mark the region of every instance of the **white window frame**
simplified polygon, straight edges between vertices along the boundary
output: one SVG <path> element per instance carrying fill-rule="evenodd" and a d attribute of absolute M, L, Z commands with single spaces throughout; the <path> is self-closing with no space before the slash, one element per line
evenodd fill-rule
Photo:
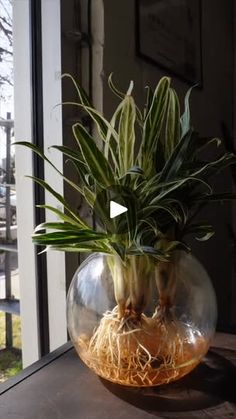
<path fill-rule="evenodd" d="M 36 260 L 35 249 L 32 243 L 31 235 L 35 225 L 34 216 L 34 190 L 32 182 L 24 176 L 33 174 L 33 167 L 32 154 L 28 149 L 17 146 L 16 151 L 16 179 L 18 234 L 18 261 L 19 265 L 22 343 L 23 368 L 40 358 L 40 346 L 37 287 Z M 51 144 L 62 144 L 62 120 L 60 107 L 53 109 L 55 105 L 61 102 L 61 39 L 60 16 L 60 0 L 42 0 L 42 43 L 44 126 L 44 137 L 45 151 Z M 15 141 L 25 140 L 32 141 L 32 91 L 30 21 L 30 0 L 13 1 L 13 11 L 14 31 L 13 35 L 14 45 L 14 73 L 15 129 Z M 63 253 L 47 253 L 49 325 L 49 331 L 50 351 L 67 341 L 66 320 L 66 296 L 65 273 L 65 258 Z M 50 167 L 45 166 L 45 180 L 59 192 L 63 194 L 63 182 Z M 52 158 L 58 168 L 62 170 L 63 160 L 59 154 Z M 55 204 L 51 197 L 46 194 L 46 204 Z M 50 214 L 46 214 L 47 220 L 52 219 Z M 45 279 L 39 278 L 40 282 Z"/>
<path fill-rule="evenodd" d="M 33 172 L 33 165 L 31 152 L 27 149 L 17 146 L 15 152 L 16 174 L 17 208 L 18 262 L 19 267 L 20 287 L 21 325 L 22 352 L 23 364 L 24 367 L 28 366 L 39 358 L 39 331 L 38 322 L 37 299 L 36 266 L 35 250 L 32 244 L 31 236 L 34 226 L 34 194 L 32 182 L 24 177 L 27 174 L 31 175 Z M 13 1 L 13 34 L 14 56 L 14 110 L 15 118 L 14 126 L 15 140 L 25 140 L 32 141 L 32 99 L 31 76 L 31 55 L 29 0 L 18 1 Z"/>

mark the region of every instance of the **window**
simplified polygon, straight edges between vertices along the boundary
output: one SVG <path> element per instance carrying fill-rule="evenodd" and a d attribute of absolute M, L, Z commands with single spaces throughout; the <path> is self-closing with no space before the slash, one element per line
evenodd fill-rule
<path fill-rule="evenodd" d="M 14 99 L 13 58 L 13 34 L 12 4 L 11 0 L 0 0 L 0 7 L 0 96 L 1 100 L 0 115 L 0 372 L 0 382 L 4 380 L 21 369 L 21 336 L 20 307 L 19 301 L 20 297 L 18 264 L 17 249 L 17 224 L 16 209 L 17 201 L 15 179 L 15 158 L 14 149 L 10 146 L 14 140 L 14 108 L 13 103 Z"/>
<path fill-rule="evenodd" d="M 50 184 L 62 189 L 63 185 L 57 176 L 37 158 L 32 158 L 31 152 L 25 148 L 18 146 L 16 150 L 16 186 L 18 197 L 17 201 L 18 247 L 20 281 L 23 365 L 26 366 L 37 360 L 40 356 L 64 343 L 67 339 L 65 311 L 66 300 L 65 287 L 65 267 L 63 254 L 37 255 L 31 240 L 31 235 L 34 227 L 40 220 L 44 219 L 44 214 L 39 210 L 35 211 L 35 203 L 44 202 L 44 197 L 41 190 L 33 185 L 32 181 L 24 177 L 27 175 L 44 176 L 46 180 L 50 178 Z M 15 114 L 15 140 L 27 140 L 43 146 L 45 150 L 53 143 L 62 141 L 62 134 L 61 111 L 60 107 L 54 109 L 55 105 L 61 102 L 60 27 L 60 0 L 37 2 L 32 2 L 28 0 L 22 0 L 13 2 L 14 42 L 14 64 Z M 45 199 L 49 204 L 52 198 L 46 195 Z M 63 164 L 58 160 L 57 165 Z M 51 281 L 46 281 L 49 276 Z M 47 220 L 50 215 L 46 214 Z"/>

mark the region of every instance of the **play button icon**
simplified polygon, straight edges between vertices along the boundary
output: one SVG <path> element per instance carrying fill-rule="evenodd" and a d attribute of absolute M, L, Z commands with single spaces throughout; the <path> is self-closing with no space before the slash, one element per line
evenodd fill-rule
<path fill-rule="evenodd" d="M 133 230 L 135 232 L 138 206 L 137 200 L 133 191 L 128 187 L 120 185 L 112 185 L 107 188 L 100 190 L 97 194 L 93 209 L 93 215 L 96 222 L 102 230 L 114 235 L 121 234 L 132 233 Z"/>
<path fill-rule="evenodd" d="M 114 218 L 118 216 L 123 213 L 127 212 L 128 210 L 128 208 L 123 206 L 123 205 L 118 204 L 118 203 L 111 200 L 110 203 L 110 218 Z"/>

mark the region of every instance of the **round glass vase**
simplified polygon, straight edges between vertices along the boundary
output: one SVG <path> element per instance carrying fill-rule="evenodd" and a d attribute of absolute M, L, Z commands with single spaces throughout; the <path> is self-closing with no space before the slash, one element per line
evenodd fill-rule
<path fill-rule="evenodd" d="M 74 275 L 67 297 L 67 318 L 69 334 L 77 352 L 85 364 L 98 375 L 113 382 L 130 386 L 154 386 L 164 384 L 181 378 L 197 366 L 208 350 L 215 330 L 217 312 L 215 294 L 208 275 L 202 265 L 192 255 L 182 251 L 174 252 L 171 262 L 160 262 L 148 256 L 129 256 L 124 264 L 118 256 L 95 253 L 84 261 Z"/>

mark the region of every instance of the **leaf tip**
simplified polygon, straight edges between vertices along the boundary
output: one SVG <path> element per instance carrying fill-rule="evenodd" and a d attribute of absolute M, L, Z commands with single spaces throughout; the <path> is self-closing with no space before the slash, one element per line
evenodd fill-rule
<path fill-rule="evenodd" d="M 131 79 L 129 87 L 126 94 L 127 96 L 131 96 L 134 86 L 134 81 L 132 80 Z"/>

